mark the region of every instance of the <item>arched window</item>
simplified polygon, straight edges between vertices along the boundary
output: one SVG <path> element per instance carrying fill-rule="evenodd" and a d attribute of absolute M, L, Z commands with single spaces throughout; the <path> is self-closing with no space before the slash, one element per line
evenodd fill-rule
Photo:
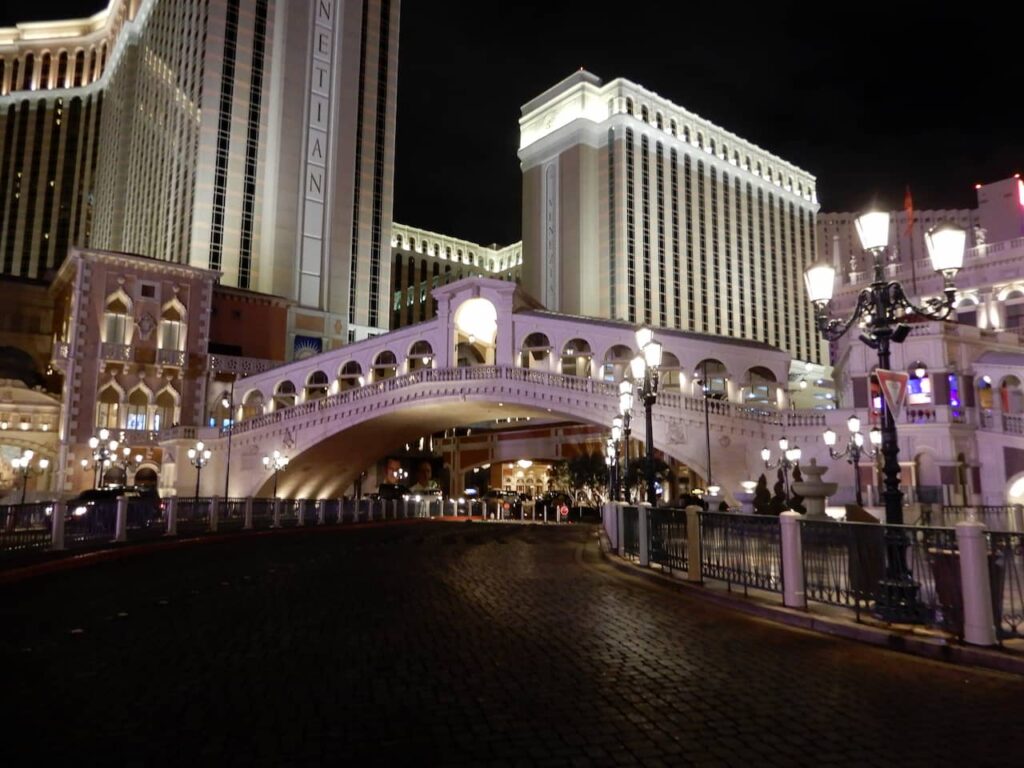
<path fill-rule="evenodd" d="M 528 335 L 523 341 L 520 364 L 524 368 L 548 369 L 551 347 L 548 337 L 544 333 L 536 332 Z"/>
<path fill-rule="evenodd" d="M 407 362 L 408 370 L 413 371 L 432 367 L 433 361 L 433 351 L 431 345 L 426 341 L 421 340 L 414 343 L 410 348 Z"/>
<path fill-rule="evenodd" d="M 664 390 L 676 390 L 681 388 L 683 381 L 683 377 L 680 368 L 680 362 L 675 354 L 667 352 L 663 352 L 661 364 L 659 370 L 659 387 Z"/>
<path fill-rule="evenodd" d="M 716 359 L 705 359 L 698 363 L 693 372 L 694 394 L 706 396 L 715 399 L 726 399 L 728 395 L 728 373 L 724 364 Z"/>
<path fill-rule="evenodd" d="M 327 374 L 319 370 L 313 372 L 307 379 L 305 390 L 305 401 L 319 399 L 324 397 L 328 394 L 329 380 Z"/>
<path fill-rule="evenodd" d="M 32 81 L 34 70 L 34 57 L 32 53 L 28 53 L 25 57 L 24 69 L 22 87 L 23 90 L 29 90 L 32 85 Z"/>
<path fill-rule="evenodd" d="M 683 131 L 683 138 L 685 142 L 689 143 L 691 140 L 691 135 L 689 126 L 684 126 Z"/>
<path fill-rule="evenodd" d="M 655 121 L 656 128 L 660 129 L 664 129 L 664 123 L 663 116 L 660 112 L 656 112 Z"/>
<path fill-rule="evenodd" d="M 920 362 L 916 362 L 910 367 L 907 388 L 907 402 L 911 405 L 928 404 L 932 403 L 932 394 L 931 381 L 926 366 Z"/>
<path fill-rule="evenodd" d="M 377 355 L 372 366 L 373 380 L 377 381 L 392 378 L 397 374 L 398 363 L 395 354 L 389 350 L 385 350 Z"/>
<path fill-rule="evenodd" d="M 159 348 L 168 350 L 181 351 L 185 350 L 186 332 L 182 307 L 176 302 L 170 302 L 163 309 L 160 322 L 158 344 Z"/>
<path fill-rule="evenodd" d="M 286 380 L 279 383 L 275 391 L 273 399 L 274 411 L 284 408 L 289 408 L 295 405 L 297 398 L 295 385 L 290 381 Z"/>
<path fill-rule="evenodd" d="M 561 354 L 561 371 L 562 375 L 586 378 L 591 375 L 591 366 L 592 352 L 589 343 L 583 339 L 575 338 L 565 344 Z"/>
<path fill-rule="evenodd" d="M 153 421 L 153 429 L 156 430 L 166 429 L 174 425 L 177 420 L 176 412 L 177 406 L 177 399 L 169 389 L 165 389 L 158 394 L 156 398 Z"/>
<path fill-rule="evenodd" d="M 670 119 L 670 131 L 671 135 L 675 136 L 677 135 L 678 125 L 676 119 Z"/>
<path fill-rule="evenodd" d="M 129 394 L 127 407 L 125 428 L 131 430 L 143 430 L 147 429 L 147 421 L 149 398 L 146 392 L 141 387 L 135 389 Z"/>
<path fill-rule="evenodd" d="M 628 377 L 630 362 L 635 355 L 635 351 L 628 346 L 619 344 L 609 348 L 604 357 L 601 377 L 603 381 L 613 383 Z"/>
<path fill-rule="evenodd" d="M 960 298 L 955 309 L 956 323 L 972 326 L 977 326 L 978 316 L 976 301 L 970 296 Z"/>
<path fill-rule="evenodd" d="M 645 105 L 641 107 L 641 120 L 646 123 L 650 122 L 649 121 L 649 112 L 648 107 Z"/>
<path fill-rule="evenodd" d="M 66 88 L 68 85 L 67 79 L 68 59 L 68 52 L 65 50 L 60 52 L 58 60 L 57 83 L 57 88 Z"/>
<path fill-rule="evenodd" d="M 634 116 L 634 103 L 632 98 L 628 97 L 626 99 L 626 111 L 630 116 Z"/>
<path fill-rule="evenodd" d="M 1024 389 L 1020 378 L 1014 375 L 1007 375 L 1000 383 L 1000 391 L 1001 407 L 1004 414 L 1021 414 L 1024 410 Z"/>
<path fill-rule="evenodd" d="M 360 364 L 355 361 L 348 361 L 341 367 L 338 378 L 339 384 L 339 389 L 343 391 L 363 386 L 365 382 Z"/>
<path fill-rule="evenodd" d="M 1004 328 L 1011 329 L 1024 328 L 1024 291 L 1017 289 L 1013 289 L 1008 292 L 1003 300 L 1003 305 L 1005 321 Z"/>
<path fill-rule="evenodd" d="M 704 137 L 702 132 L 697 132 L 697 144 L 698 148 L 703 149 L 704 147 Z"/>
<path fill-rule="evenodd" d="M 83 50 L 77 50 L 75 57 L 75 65 L 73 83 L 73 87 L 78 87 L 82 85 L 83 81 L 83 76 L 85 65 L 85 55 Z"/>
<path fill-rule="evenodd" d="M 126 345 L 130 343 L 132 326 L 130 314 L 131 305 L 129 299 L 119 292 L 108 299 L 104 314 L 104 327 L 103 342 L 110 344 Z"/>
<path fill-rule="evenodd" d="M 745 399 L 747 403 L 769 406 L 776 405 L 776 387 L 777 381 L 773 372 L 768 368 L 757 366 L 748 370 L 747 377 Z"/>
<path fill-rule="evenodd" d="M 96 424 L 97 429 L 103 428 L 112 429 L 110 430 L 119 428 L 118 418 L 119 414 L 120 394 L 116 387 L 109 385 L 101 391 L 97 401 Z"/>
<path fill-rule="evenodd" d="M 396 246 L 399 248 L 403 248 L 403 237 L 401 234 L 397 234 L 396 237 Z"/>
<path fill-rule="evenodd" d="M 263 414 L 264 410 L 264 398 L 263 393 L 259 390 L 253 390 L 245 395 L 243 400 L 241 417 L 243 420 L 253 418 Z"/>

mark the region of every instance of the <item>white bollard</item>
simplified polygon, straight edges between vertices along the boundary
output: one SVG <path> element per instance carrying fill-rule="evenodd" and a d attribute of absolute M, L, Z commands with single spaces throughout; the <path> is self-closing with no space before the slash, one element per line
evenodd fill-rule
<path fill-rule="evenodd" d="M 244 504 L 244 519 L 243 530 L 252 530 L 253 526 L 253 501 L 252 497 L 246 497 Z"/>
<path fill-rule="evenodd" d="M 57 501 L 52 504 L 51 519 L 51 549 L 55 551 L 60 551 L 65 549 L 65 522 L 66 506 L 63 501 Z"/>
<path fill-rule="evenodd" d="M 649 541 L 649 517 L 651 506 L 648 502 L 643 502 L 637 505 L 638 509 L 638 524 L 639 564 L 642 566 L 648 566 L 650 562 Z"/>
<path fill-rule="evenodd" d="M 1024 505 L 1014 505 L 1014 506 L 1011 512 L 1012 526 L 1011 530 L 1018 532 L 1024 532 Z"/>
<path fill-rule="evenodd" d="M 602 522 L 609 541 L 610 548 L 617 551 L 618 547 L 617 514 L 617 504 L 614 502 L 606 502 L 602 507 Z"/>
<path fill-rule="evenodd" d="M 219 518 L 219 498 L 216 496 L 211 496 L 210 500 L 209 519 L 209 532 L 214 533 L 218 532 Z"/>
<path fill-rule="evenodd" d="M 687 519 L 687 554 L 688 560 L 687 581 L 702 583 L 701 561 L 700 522 L 700 514 L 703 510 L 701 506 L 692 505 L 685 508 Z"/>
<path fill-rule="evenodd" d="M 799 512 L 787 511 L 780 514 L 780 532 L 782 556 L 783 590 L 784 605 L 793 608 L 803 609 L 807 607 L 803 566 L 800 521 L 803 517 Z"/>
<path fill-rule="evenodd" d="M 316 501 L 317 509 L 317 525 L 325 525 L 326 521 L 325 501 L 321 499 Z"/>
<path fill-rule="evenodd" d="M 280 499 L 275 497 L 273 500 L 273 511 L 271 528 L 277 528 L 281 527 L 280 518 Z"/>
<path fill-rule="evenodd" d="M 164 536 L 177 536 L 177 497 L 173 496 L 167 500 L 167 528 Z"/>
<path fill-rule="evenodd" d="M 625 505 L 619 505 L 617 512 L 617 523 L 616 527 L 618 532 L 617 551 L 620 557 L 624 556 L 624 537 L 623 533 L 624 529 L 624 515 Z M 557 518 L 557 510 L 555 510 L 556 520 Z"/>
<path fill-rule="evenodd" d="M 300 527 L 304 526 L 305 522 L 305 510 L 306 502 L 303 498 L 297 501 L 298 506 L 297 511 L 297 525 Z"/>
<path fill-rule="evenodd" d="M 987 646 L 996 645 L 997 639 L 993 610 L 988 548 L 983 523 L 964 521 L 955 524 L 959 553 L 959 565 L 963 603 L 964 641 L 973 645 Z"/>
<path fill-rule="evenodd" d="M 117 499 L 117 505 L 114 542 L 125 542 L 127 539 L 126 530 L 127 532 L 127 520 L 128 498 L 120 495 Z"/>

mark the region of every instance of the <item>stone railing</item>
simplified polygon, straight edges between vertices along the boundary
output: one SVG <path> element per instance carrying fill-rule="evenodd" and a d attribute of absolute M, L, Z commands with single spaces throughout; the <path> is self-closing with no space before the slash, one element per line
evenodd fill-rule
<path fill-rule="evenodd" d="M 266 427 L 287 420 L 343 407 L 419 385 L 479 381 L 503 381 L 536 384 L 558 391 L 586 394 L 605 399 L 613 406 L 617 402 L 618 384 L 512 366 L 474 366 L 466 367 L 422 370 L 378 381 L 240 421 L 230 428 L 222 429 L 220 434 L 226 436 L 230 430 L 238 434 Z M 657 408 L 663 412 L 680 411 L 702 416 L 707 408 L 710 415 L 756 422 L 760 424 L 815 427 L 826 426 L 825 413 L 820 411 L 783 411 L 739 405 L 725 401 L 688 396 L 678 392 L 664 392 L 658 395 Z"/>
<path fill-rule="evenodd" d="M 178 367 L 184 367 L 186 355 L 184 351 L 169 349 L 159 349 L 157 352 L 157 363 L 161 365 L 166 365 Z"/>
<path fill-rule="evenodd" d="M 209 366 L 211 371 L 216 372 L 232 373 L 249 375 L 263 372 L 279 366 L 284 365 L 284 361 L 280 361 L 258 358 L 238 356 L 211 354 L 209 358 Z"/>
<path fill-rule="evenodd" d="M 133 358 L 132 351 L 132 347 L 129 345 L 103 342 L 100 346 L 99 355 L 101 359 L 125 362 L 131 362 Z"/>

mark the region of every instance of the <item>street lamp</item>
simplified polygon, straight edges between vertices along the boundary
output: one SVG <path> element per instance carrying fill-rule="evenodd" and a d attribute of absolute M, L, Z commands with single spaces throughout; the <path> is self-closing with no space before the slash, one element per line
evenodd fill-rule
<path fill-rule="evenodd" d="M 841 459 L 849 455 L 848 463 L 853 465 L 855 477 L 856 502 L 859 507 L 863 507 L 859 469 L 859 462 L 862 455 L 874 458 L 878 453 L 878 447 L 881 443 L 882 437 L 880 429 L 874 427 L 869 434 L 872 447 L 864 448 L 864 439 L 860 429 L 861 425 L 860 420 L 856 415 L 851 415 L 847 421 L 847 426 L 850 434 L 847 445 L 839 451 L 834 448 L 837 442 L 837 433 L 830 429 L 826 430 L 823 437 L 825 442 L 829 449 L 830 456 L 834 459 Z"/>
<path fill-rule="evenodd" d="M 613 489 L 613 498 L 618 501 L 621 496 L 620 490 L 621 486 L 620 463 L 620 441 L 622 438 L 626 416 L 616 416 L 612 419 L 611 438 L 611 443 L 613 450 L 612 457 L 614 462 Z"/>
<path fill-rule="evenodd" d="M 790 495 L 790 484 L 789 475 L 790 471 L 798 466 L 802 453 L 800 447 L 790 447 L 788 439 L 784 437 L 779 439 L 778 444 L 780 452 L 779 459 L 771 461 L 771 451 L 766 445 L 761 451 L 761 457 L 766 468 L 770 469 L 781 468 L 783 472 L 787 508 L 789 507 Z"/>
<path fill-rule="evenodd" d="M 262 457 L 262 461 L 265 469 L 273 471 L 274 475 L 273 497 L 277 499 L 278 477 L 278 472 L 286 468 L 289 462 L 288 456 L 282 455 L 280 451 L 275 449 L 271 455 Z"/>
<path fill-rule="evenodd" d="M 646 463 L 647 501 L 653 506 L 657 505 L 654 471 L 652 408 L 657 399 L 658 374 L 662 359 L 662 345 L 653 339 L 653 331 L 645 326 L 636 331 L 636 340 L 641 353 L 631 360 L 631 370 L 638 394 L 642 398 L 645 409 L 646 435 Z"/>
<path fill-rule="evenodd" d="M 35 468 L 32 467 L 32 460 L 35 454 L 33 450 L 25 450 L 21 457 L 16 458 L 11 461 L 12 466 L 16 473 L 20 472 L 22 476 L 22 490 L 20 504 L 24 505 L 26 497 L 28 475 L 34 471 L 40 474 L 45 472 L 49 465 L 49 460 L 45 458 L 40 458 Z"/>
<path fill-rule="evenodd" d="M 235 381 L 236 380 L 232 379 L 229 391 L 222 394 L 221 399 L 221 405 L 229 411 L 229 421 L 227 427 L 228 432 L 227 437 L 227 449 L 224 488 L 224 499 L 229 499 L 229 484 L 231 460 L 232 439 L 235 415 L 234 391 Z"/>
<path fill-rule="evenodd" d="M 855 221 L 862 246 L 874 259 L 873 283 L 860 291 L 855 308 L 848 319 L 830 317 L 828 309 L 834 286 L 835 268 L 825 263 L 812 264 L 804 273 L 808 296 L 814 305 L 817 329 L 827 341 L 836 341 L 859 320 L 862 330 L 859 339 L 878 353 L 878 369 L 888 370 L 891 364 L 890 344 L 903 342 L 911 330 L 905 319 L 909 314 L 935 320 L 946 319 L 952 311 L 955 295 L 953 279 L 963 263 L 966 232 L 955 224 L 943 223 L 931 229 L 925 237 L 933 269 L 944 278 L 943 296 L 929 299 L 921 306 L 912 303 L 900 283 L 885 279 L 883 255 L 887 248 L 889 232 L 889 213 L 869 211 Z M 883 397 L 881 428 L 881 452 L 883 456 L 884 492 L 886 514 L 888 550 L 886 577 L 882 584 L 882 596 L 875 606 L 884 619 L 917 621 L 920 613 L 917 600 L 918 584 L 913 581 L 905 563 L 906 537 L 896 526 L 903 523 L 896 423 Z"/>
<path fill-rule="evenodd" d="M 196 469 L 196 480 L 195 499 L 199 498 L 201 471 L 209 462 L 211 455 L 210 449 L 206 448 L 202 441 L 197 441 L 194 447 L 188 450 L 188 457 L 190 462 Z"/>
<path fill-rule="evenodd" d="M 114 463 L 119 445 L 119 441 L 112 439 L 109 429 L 101 428 L 97 436 L 91 437 L 88 444 L 93 453 L 94 469 L 96 473 L 94 480 L 94 487 L 105 488 L 104 476 L 106 467 Z"/>

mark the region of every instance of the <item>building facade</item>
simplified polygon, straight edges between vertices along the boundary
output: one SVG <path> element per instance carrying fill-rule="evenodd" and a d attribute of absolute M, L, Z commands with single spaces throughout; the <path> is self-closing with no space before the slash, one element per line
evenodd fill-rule
<path fill-rule="evenodd" d="M 469 276 L 484 276 L 520 282 L 522 269 L 522 242 L 499 248 L 495 245 L 486 246 L 420 229 L 394 223 L 392 227 L 392 299 L 390 328 L 395 329 L 433 318 L 436 314 L 436 302 L 431 293 L 434 288 Z"/>
<path fill-rule="evenodd" d="M 825 349 L 813 330 L 813 312 L 803 290 L 802 272 L 814 260 L 817 204 L 814 176 L 628 80 L 616 79 L 606 84 L 583 69 L 521 107 L 519 155 L 523 174 L 523 285 L 551 310 L 764 342 L 783 348 L 799 360 L 822 363 Z"/>
<path fill-rule="evenodd" d="M 278 295 L 294 302 L 288 333 L 319 325 L 321 344 L 328 347 L 386 329 L 389 320 L 391 219 L 400 0 L 254 0 L 112 0 L 107 9 L 85 20 L 22 24 L 0 31 L 0 251 L 3 275 L 50 278 L 72 245 L 122 251 L 218 271 L 226 285 Z"/>

